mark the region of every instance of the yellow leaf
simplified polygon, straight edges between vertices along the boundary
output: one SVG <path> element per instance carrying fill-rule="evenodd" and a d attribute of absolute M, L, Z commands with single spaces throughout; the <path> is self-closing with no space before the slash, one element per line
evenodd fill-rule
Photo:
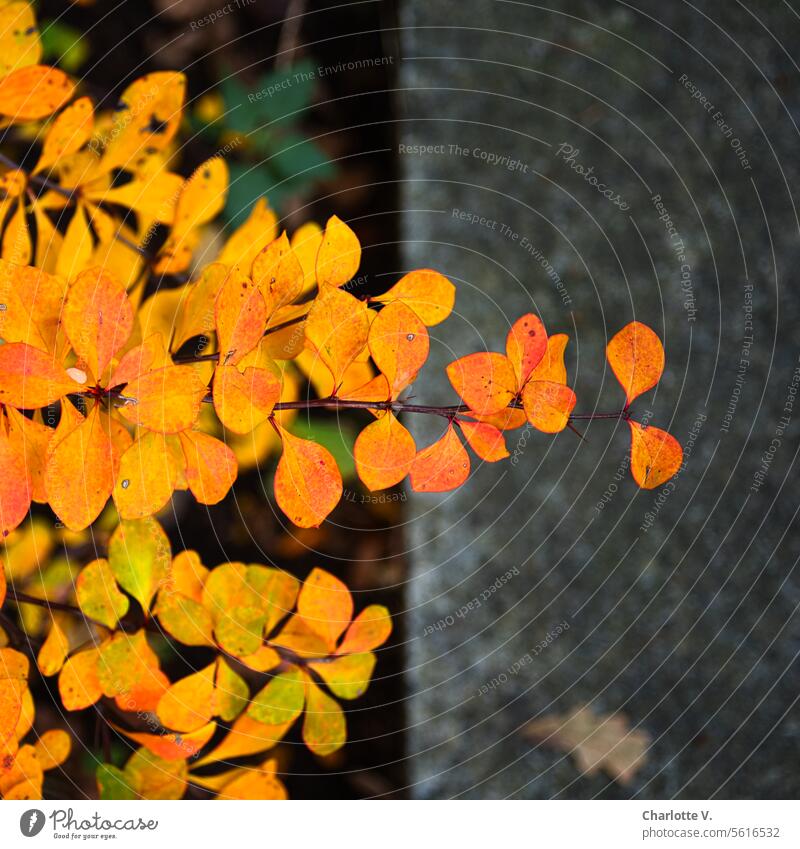
<path fill-rule="evenodd" d="M 326 285 L 337 287 L 346 283 L 355 276 L 360 264 L 361 248 L 359 240 L 350 227 L 335 215 L 328 220 L 316 260 L 316 279 L 321 290 Z"/>
<path fill-rule="evenodd" d="M 346 724 L 344 715 L 338 704 L 326 694 L 309 677 L 305 680 L 307 685 L 306 706 L 302 732 L 303 740 L 312 752 L 321 757 L 329 755 L 341 748 L 346 743 Z"/>
<path fill-rule="evenodd" d="M 129 604 L 128 598 L 120 592 L 107 560 L 97 558 L 82 569 L 76 581 L 76 595 L 79 606 L 86 617 L 100 623 L 113 630 L 122 617 L 128 612 Z"/>
<path fill-rule="evenodd" d="M 63 158 L 77 152 L 91 137 L 94 126 L 93 102 L 87 96 L 76 100 L 60 113 L 50 126 L 45 137 L 40 158 L 33 172 L 34 174 L 50 168 Z"/>
<path fill-rule="evenodd" d="M 42 52 L 38 28 L 33 7 L 29 2 L 10 2 L 2 6 L 2 21 L 0 21 L 0 77 L 6 76 L 13 70 L 35 64 L 40 60 Z"/>
<path fill-rule="evenodd" d="M 151 518 L 145 518 L 140 520 L 122 521 L 112 535 L 109 544 L 108 558 L 111 570 L 121 587 L 138 600 L 145 612 L 149 611 L 151 601 L 158 589 L 168 581 L 170 573 L 171 555 L 169 540 L 158 522 Z"/>
<path fill-rule="evenodd" d="M 368 309 L 365 304 L 350 294 L 340 289 L 326 287 L 317 298 L 309 311 L 305 326 L 306 338 L 333 376 L 335 390 L 342 382 L 344 374 L 353 361 L 360 355 L 366 346 L 369 333 Z"/>
<path fill-rule="evenodd" d="M 163 434 L 152 432 L 144 432 L 122 455 L 112 496 L 122 519 L 137 519 L 152 515 L 164 507 L 171 497 L 174 489 L 177 476 L 172 455 L 168 448 Z"/>

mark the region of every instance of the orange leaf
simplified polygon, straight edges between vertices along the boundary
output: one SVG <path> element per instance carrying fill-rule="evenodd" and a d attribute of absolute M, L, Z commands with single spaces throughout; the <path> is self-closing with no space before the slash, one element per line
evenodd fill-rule
<path fill-rule="evenodd" d="M 448 279 L 438 272 L 431 269 L 420 269 L 408 273 L 385 293 L 372 299 L 378 302 L 388 304 L 397 301 L 404 303 L 413 309 L 426 326 L 433 326 L 445 320 L 452 311 L 455 301 L 455 287 Z"/>
<path fill-rule="evenodd" d="M 50 354 L 21 342 L 0 345 L 0 402 L 19 409 L 32 409 L 47 406 L 69 392 L 82 392 L 84 387 L 71 378 Z"/>
<path fill-rule="evenodd" d="M 400 482 L 407 474 L 416 454 L 416 446 L 413 438 L 409 432 L 390 411 L 361 431 L 354 445 L 354 457 L 358 475 L 367 488 L 372 491 L 388 488 Z"/>
<path fill-rule="evenodd" d="M 176 474 L 173 457 L 167 446 L 163 433 L 145 432 L 122 454 L 113 493 L 113 498 L 122 519 L 137 519 L 157 513 L 169 500 L 175 487 Z"/>
<path fill-rule="evenodd" d="M 358 238 L 349 226 L 335 215 L 328 220 L 316 259 L 316 279 L 321 290 L 324 285 L 338 287 L 346 283 L 355 276 L 360 264 L 361 248 Z"/>
<path fill-rule="evenodd" d="M 109 380 L 109 387 L 115 387 L 129 383 L 144 374 L 172 365 L 172 361 L 165 347 L 162 334 L 157 332 L 148 336 L 145 341 L 126 352 L 117 365 Z"/>
<path fill-rule="evenodd" d="M 683 460 L 683 453 L 680 443 L 667 432 L 651 426 L 646 427 L 635 421 L 629 420 L 631 431 L 631 472 L 637 484 L 644 489 L 654 489 L 673 477 L 680 470 Z"/>
<path fill-rule="evenodd" d="M 490 424 L 479 422 L 473 422 L 465 420 L 458 420 L 458 424 L 465 438 L 472 449 L 481 459 L 487 462 L 496 462 L 509 456 L 503 434 L 499 429 Z"/>
<path fill-rule="evenodd" d="M 5 424 L 0 420 L 0 531 L 5 538 L 27 516 L 30 507 L 33 484 L 26 462 L 25 455 L 20 445 L 11 439 L 5 432 Z M 0 346 L 0 351 L 6 346 Z"/>
<path fill-rule="evenodd" d="M 351 593 L 344 583 L 329 573 L 316 567 L 304 582 L 297 600 L 297 612 L 314 632 L 324 640 L 330 651 L 334 651 L 337 640 L 351 622 L 353 611 L 353 602 Z"/>
<path fill-rule="evenodd" d="M 383 308 L 374 319 L 370 328 L 368 340 L 370 353 L 377 366 L 386 377 L 390 387 L 392 398 L 396 398 L 414 379 L 427 358 L 429 351 L 429 339 L 426 327 L 410 307 L 401 302 L 394 302 Z"/>
<path fill-rule="evenodd" d="M 157 709 L 158 718 L 165 727 L 178 731 L 193 731 L 207 724 L 214 714 L 214 697 L 216 661 L 195 673 L 183 678 L 170 686 L 160 699 Z"/>
<path fill-rule="evenodd" d="M 207 744 L 215 732 L 217 725 L 213 721 L 198 729 L 190 732 L 177 734 L 152 734 L 130 731 L 112 724 L 113 728 L 146 748 L 155 755 L 167 761 L 187 760 L 193 757 Z"/>
<path fill-rule="evenodd" d="M 391 618 L 387 609 L 380 605 L 371 605 L 366 608 L 355 618 L 345 634 L 343 641 L 337 650 L 335 655 L 369 652 L 386 642 L 391 633 L 392 627 Z"/>
<path fill-rule="evenodd" d="M 540 431 L 547 433 L 557 433 L 565 428 L 576 402 L 576 397 L 573 391 L 567 386 L 547 381 L 529 381 L 524 388 L 522 395 L 524 410 L 529 422 Z"/>
<path fill-rule="evenodd" d="M 132 423 L 163 433 L 178 433 L 191 427 L 197 419 L 207 388 L 197 370 L 189 365 L 172 365 L 143 374 L 126 385 L 123 394 L 134 401 L 119 408 L 119 414 Z"/>
<path fill-rule="evenodd" d="M 529 381 L 547 381 L 566 385 L 567 376 L 566 367 L 564 361 L 564 354 L 569 338 L 566 334 L 556 334 L 547 338 L 547 349 L 543 358 L 529 375 Z"/>
<path fill-rule="evenodd" d="M 437 442 L 419 452 L 411 465 L 410 478 L 412 489 L 418 492 L 440 492 L 449 491 L 458 487 L 468 478 L 470 467 L 469 457 L 451 423 L 445 433 Z"/>
<path fill-rule="evenodd" d="M 236 366 L 230 365 L 217 366 L 214 374 L 213 393 L 214 408 L 222 424 L 230 431 L 240 434 L 247 434 L 268 418 L 281 394 L 281 380 L 271 371 L 265 368 L 247 367 L 242 374 Z"/>
<path fill-rule="evenodd" d="M 64 281 L 40 269 L 29 266 L 19 266 L 0 259 L 0 302 L 6 306 L 0 312 L 0 337 L 6 342 L 25 342 L 46 352 L 55 351 L 58 325 L 64 298 Z M 40 231 L 38 239 L 43 239 Z"/>
<path fill-rule="evenodd" d="M 340 289 L 327 287 L 319 294 L 309 311 L 305 326 L 306 339 L 313 347 L 334 378 L 334 391 L 342 384 L 344 374 L 353 361 L 362 353 L 367 343 L 369 332 L 368 310 L 365 304 L 350 294 Z"/>
<path fill-rule="evenodd" d="M 306 708 L 302 731 L 303 740 L 313 753 L 322 757 L 329 755 L 341 748 L 345 744 L 347 735 L 345 717 L 338 703 L 320 689 L 309 677 L 307 683 Z"/>
<path fill-rule="evenodd" d="M 28 418 L 9 406 L 7 412 L 9 425 L 8 438 L 23 457 L 31 483 L 30 495 L 33 501 L 46 504 L 47 496 L 44 486 L 44 477 L 46 466 L 46 460 L 54 430 L 33 419 Z M 24 490 L 22 483 L 25 475 L 15 478 L 20 484 L 20 491 Z"/>
<path fill-rule="evenodd" d="M 68 291 L 62 317 L 62 324 L 75 352 L 88 366 L 96 380 L 100 379 L 114 355 L 128 341 L 133 325 L 133 310 L 123 286 L 113 277 L 101 268 L 92 268 L 78 274 Z"/>
<path fill-rule="evenodd" d="M 655 386 L 663 373 L 665 360 L 664 350 L 659 337 L 646 325 L 635 321 L 628 324 L 612 338 L 607 347 L 607 357 L 613 371 L 626 393 L 626 408 L 637 397 Z"/>
<path fill-rule="evenodd" d="M 507 334 L 506 347 L 507 356 L 512 366 L 517 379 L 517 388 L 521 389 L 529 377 L 534 368 L 540 363 L 546 352 L 548 338 L 544 325 L 538 317 L 529 313 L 517 320 Z"/>
<path fill-rule="evenodd" d="M 62 159 L 78 151 L 91 136 L 94 124 L 93 104 L 89 97 L 82 97 L 72 103 L 58 115 L 49 128 L 44 140 L 41 155 L 33 173 L 37 173 L 56 164 Z"/>
<path fill-rule="evenodd" d="M 234 758 L 246 756 L 258 753 L 274 747 L 285 735 L 293 721 L 277 725 L 267 725 L 252 718 L 245 713 L 236 720 L 228 734 L 215 749 L 195 763 L 195 768 L 220 761 L 229 761 Z"/>
<path fill-rule="evenodd" d="M 202 432 L 186 430 L 179 434 L 181 445 L 186 462 L 186 476 L 189 487 L 199 503 L 206 504 L 216 504 L 225 497 L 236 479 L 238 471 L 238 465 L 234 452 L 224 443 Z"/>
<path fill-rule="evenodd" d="M 97 518 L 112 492 L 114 481 L 112 459 L 112 444 L 100 420 L 100 408 L 96 404 L 86 418 L 59 441 L 54 440 L 45 471 L 45 487 L 51 507 L 70 530 L 83 530 Z"/>
<path fill-rule="evenodd" d="M 99 649 L 93 648 L 71 656 L 64 665 L 60 673 L 58 681 L 59 691 L 63 705 L 66 710 L 81 710 L 97 702 L 103 694 L 98 675 L 98 669 Z"/>
<path fill-rule="evenodd" d="M 283 450 L 275 475 L 274 487 L 277 503 L 290 520 L 300 527 L 318 527 L 338 503 L 343 489 L 342 478 L 335 460 L 328 450 L 315 442 L 298 438 L 278 426 L 282 440 Z"/>
<path fill-rule="evenodd" d="M 449 364 L 446 369 L 448 377 L 453 387 L 467 405 L 478 414 L 489 414 L 496 413 L 507 407 L 517 393 L 516 378 L 512 365 L 508 358 L 502 354 L 491 352 L 479 352 L 459 359 Z"/>
<path fill-rule="evenodd" d="M 280 237 L 271 242 L 255 258 L 252 265 L 252 277 L 262 294 L 267 307 L 266 312 L 269 317 L 279 308 L 291 303 L 302 293 L 304 276 L 302 266 L 293 252 L 285 231 Z"/>
<path fill-rule="evenodd" d="M 7 590 L 7 581 L 4 568 L 0 568 L 0 609 L 5 601 Z"/>
<path fill-rule="evenodd" d="M 235 268 L 230 273 L 217 296 L 215 306 L 215 324 L 217 332 L 220 365 L 234 365 L 259 344 L 267 325 L 267 313 L 264 298 L 255 283 Z"/>
<path fill-rule="evenodd" d="M 27 688 L 27 682 L 29 671 L 29 662 L 24 655 L 10 648 L 0 648 L 0 745 L 4 744 L 15 732 L 22 711 L 23 695 Z"/>
<path fill-rule="evenodd" d="M 41 65 L 35 65 L 17 69 L 0 79 L 0 113 L 16 122 L 35 121 L 48 116 L 59 109 L 72 95 L 74 86 L 65 73 L 55 68 Z"/>

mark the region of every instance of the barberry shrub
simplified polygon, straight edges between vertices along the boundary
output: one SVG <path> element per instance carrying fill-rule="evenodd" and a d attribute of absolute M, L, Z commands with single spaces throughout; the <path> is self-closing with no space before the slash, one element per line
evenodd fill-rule
<path fill-rule="evenodd" d="M 172 71 L 148 74 L 126 88 L 114 110 L 98 110 L 63 71 L 42 65 L 36 24 L 26 2 L 0 6 L 0 115 L 7 131 L 35 141 L 29 170 L 0 153 L 0 425 L 0 527 L 6 538 L 29 516 L 32 502 L 48 506 L 66 533 L 80 532 L 96 523 L 111 499 L 119 521 L 105 556 L 33 588 L 11 570 L 2 583 L 3 621 L 0 675 L 0 793 L 9 798 L 37 798 L 44 771 L 61 764 L 71 748 L 67 733 L 54 729 L 27 745 L 35 711 L 28 686 L 30 663 L 31 633 L 43 640 L 34 658 L 40 676 L 58 676 L 59 699 L 68 712 L 94 707 L 108 724 L 140 747 L 123 768 L 104 762 L 97 773 L 99 793 L 107 798 L 180 798 L 191 783 L 228 798 L 283 798 L 274 758 L 244 769 L 206 772 L 205 767 L 269 750 L 299 720 L 305 745 L 323 757 L 345 744 L 345 719 L 338 702 L 362 694 L 391 627 L 387 610 L 372 605 L 353 618 L 353 600 L 344 584 L 318 568 L 302 583 L 276 568 L 227 562 L 209 571 L 190 550 L 172 557 L 167 537 L 154 517 L 182 489 L 206 506 L 225 499 L 239 472 L 277 451 L 273 500 L 291 523 L 304 528 L 319 526 L 337 506 L 344 486 L 336 460 L 322 444 L 291 432 L 296 410 L 359 410 L 366 420 L 353 448 L 356 472 L 369 491 L 388 489 L 406 480 L 416 492 L 444 492 L 462 485 L 470 474 L 470 450 L 486 463 L 507 458 L 506 433 L 528 424 L 545 434 L 556 434 L 579 420 L 616 417 L 630 424 L 632 476 L 641 487 L 656 488 L 680 470 L 682 448 L 668 433 L 632 417 L 631 403 L 656 385 L 664 369 L 664 350 L 655 332 L 637 321 L 622 328 L 607 345 L 607 358 L 625 393 L 624 405 L 614 414 L 577 413 L 565 365 L 566 334 L 549 334 L 538 315 L 524 314 L 508 330 L 504 352 L 467 353 L 446 368 L 457 399 L 438 407 L 413 404 L 405 398 L 430 353 L 428 328 L 445 320 L 453 309 L 456 289 L 442 273 L 428 268 L 408 272 L 381 295 L 359 299 L 347 286 L 359 270 L 361 247 L 356 233 L 336 216 L 286 233 L 263 198 L 213 257 L 199 251 L 206 230 L 225 205 L 229 172 L 222 156 L 214 156 L 185 177 L 173 170 L 185 93 L 185 77 Z M 167 679 L 151 641 L 207 649 L 209 664 L 176 681 Z M 419 447 L 401 419 L 420 414 L 440 416 L 444 432 L 432 445 Z M 30 607 L 41 614 L 32 626 Z"/>

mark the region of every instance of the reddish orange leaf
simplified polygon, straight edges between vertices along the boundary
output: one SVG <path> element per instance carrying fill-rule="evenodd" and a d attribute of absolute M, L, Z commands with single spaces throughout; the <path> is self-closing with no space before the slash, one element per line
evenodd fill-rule
<path fill-rule="evenodd" d="M 0 402 L 19 409 L 35 409 L 51 404 L 67 393 L 83 391 L 84 386 L 72 379 L 50 354 L 22 342 L 0 345 Z"/>
<path fill-rule="evenodd" d="M 235 365 L 217 366 L 214 374 L 213 395 L 214 408 L 222 424 L 230 431 L 240 434 L 247 434 L 268 418 L 281 394 L 281 382 L 278 376 L 267 368 L 247 367 L 242 374 Z"/>
<path fill-rule="evenodd" d="M 335 654 L 340 655 L 367 652 L 371 651 L 386 642 L 391 633 L 392 627 L 391 618 L 387 609 L 381 605 L 371 605 L 366 608 L 355 618 L 345 634 L 344 639 Z"/>
<path fill-rule="evenodd" d="M 72 95 L 75 88 L 65 73 L 55 68 L 41 65 L 33 65 L 15 70 L 0 79 L 0 113 L 15 122 L 35 121 L 48 116 L 59 109 Z"/>
<path fill-rule="evenodd" d="M 217 332 L 220 365 L 234 365 L 259 344 L 267 325 L 267 310 L 263 296 L 254 282 L 235 268 L 231 272 L 217 295 L 215 306 L 215 324 Z"/>
<path fill-rule="evenodd" d="M 564 354 L 569 338 L 566 334 L 556 334 L 547 338 L 547 349 L 543 358 L 528 376 L 530 381 L 547 381 L 566 385 L 567 377 L 566 367 L 564 361 Z"/>
<path fill-rule="evenodd" d="M 226 496 L 237 477 L 238 467 L 235 455 L 225 443 L 199 431 L 186 430 L 179 434 L 181 445 L 186 462 L 186 476 L 189 487 L 198 502 L 204 504 L 216 504 Z"/>
<path fill-rule="evenodd" d="M 558 433 L 566 427 L 571 413 L 576 403 L 576 397 L 573 391 L 567 386 L 547 381 L 529 381 L 524 388 L 522 395 L 524 410 L 529 422 L 540 431 L 547 433 Z"/>
<path fill-rule="evenodd" d="M 198 417 L 203 399 L 208 390 L 197 370 L 189 365 L 172 365 L 143 374 L 127 384 L 122 394 L 134 401 L 119 408 L 120 415 L 132 423 L 163 433 L 177 433 L 192 427 Z"/>
<path fill-rule="evenodd" d="M 301 527 L 318 527 L 338 503 L 343 489 L 342 478 L 335 460 L 328 450 L 315 442 L 298 438 L 278 426 L 282 440 L 283 450 L 275 475 L 274 488 L 277 503 L 290 520 Z"/>
<path fill-rule="evenodd" d="M 284 231 L 280 236 L 264 248 L 255 258 L 252 265 L 252 279 L 260 290 L 266 304 L 267 316 L 271 316 L 279 308 L 291 303 L 302 293 L 304 276 L 302 267 L 291 246 Z"/>
<path fill-rule="evenodd" d="M 506 342 L 506 352 L 517 379 L 517 388 L 521 389 L 529 377 L 534 368 L 540 363 L 546 352 L 548 338 L 544 325 L 538 317 L 529 313 L 518 319 L 509 331 Z"/>
<path fill-rule="evenodd" d="M 525 425 L 527 420 L 523 409 L 518 408 L 509 407 L 499 412 L 489 415 L 481 415 L 471 411 L 464 414 L 475 420 L 491 425 L 502 431 L 513 430 L 521 427 Z"/>
<path fill-rule="evenodd" d="M 448 279 L 438 272 L 431 269 L 420 269 L 408 273 L 385 293 L 372 299 L 378 302 L 388 304 L 397 301 L 404 303 L 413 309 L 426 326 L 434 326 L 448 317 L 452 311 L 455 301 L 455 287 Z"/>
<path fill-rule="evenodd" d="M 458 487 L 468 478 L 470 467 L 469 457 L 451 423 L 445 433 L 439 440 L 418 453 L 410 468 L 410 478 L 412 489 L 418 492 L 440 492 L 449 491 Z"/>
<path fill-rule="evenodd" d="M 190 732 L 175 734 L 151 734 L 131 731 L 111 724 L 113 728 L 146 748 L 155 755 L 167 761 L 187 760 L 195 756 L 209 741 L 215 732 L 217 725 L 213 721 L 198 729 Z"/>
<path fill-rule="evenodd" d="M 316 277 L 320 290 L 324 286 L 340 287 L 354 277 L 360 264 L 361 248 L 358 238 L 349 226 L 335 215 L 328 220 L 316 259 Z"/>
<path fill-rule="evenodd" d="M 102 268 L 92 268 L 78 274 L 68 291 L 62 315 L 62 324 L 75 352 L 88 366 L 95 379 L 99 380 L 116 352 L 126 344 L 133 326 L 133 310 L 123 286 Z"/>
<path fill-rule="evenodd" d="M 646 325 L 635 321 L 628 324 L 612 338 L 607 347 L 607 357 L 613 371 L 626 393 L 626 408 L 637 397 L 655 386 L 663 373 L 665 360 L 664 350 L 659 337 Z"/>
<path fill-rule="evenodd" d="M 413 310 L 401 302 L 394 302 L 383 308 L 374 319 L 370 328 L 368 340 L 370 353 L 377 366 L 385 376 L 389 384 L 392 398 L 396 398 L 414 379 L 427 358 L 429 351 L 429 339 L 426 327 Z"/>
<path fill-rule="evenodd" d="M 315 568 L 304 582 L 297 600 L 297 611 L 299 615 L 310 628 L 323 639 L 330 652 L 334 651 L 338 638 L 350 624 L 353 612 L 353 602 L 351 593 L 344 583 L 326 571 Z"/>
<path fill-rule="evenodd" d="M 413 438 L 409 432 L 397 419 L 392 412 L 387 412 L 382 417 L 373 422 L 361 431 L 354 445 L 354 457 L 358 475 L 367 488 L 372 491 L 388 488 L 400 482 L 408 473 L 410 466 L 416 455 L 416 446 Z"/>
<path fill-rule="evenodd" d="M 84 420 L 57 442 L 54 437 L 45 472 L 45 487 L 51 507 L 70 530 L 83 530 L 97 518 L 111 494 L 114 484 L 113 453 L 112 444 L 100 418 L 100 405 L 95 405 Z"/>
<path fill-rule="evenodd" d="M 309 312 L 305 325 L 306 341 L 312 345 L 319 357 L 332 374 L 334 381 L 334 389 L 338 389 L 348 368 L 364 349 L 367 343 L 369 332 L 368 306 L 349 293 L 337 288 L 326 287 L 315 300 Z"/>
<path fill-rule="evenodd" d="M 667 432 L 651 426 L 646 427 L 635 421 L 629 420 L 631 431 L 631 471 L 635 481 L 642 488 L 653 489 L 666 482 L 680 470 L 683 460 L 683 453 L 680 443 Z"/>
<path fill-rule="evenodd" d="M 452 386 L 468 406 L 477 413 L 483 415 L 496 413 L 507 407 L 517 393 L 516 378 L 511 362 L 504 355 L 492 352 L 479 352 L 459 359 L 449 364 L 446 370 Z"/>
<path fill-rule="evenodd" d="M 470 446 L 481 459 L 487 462 L 496 462 L 509 456 L 502 431 L 490 424 L 463 420 L 458 420 L 458 424 L 465 438 Z"/>
<path fill-rule="evenodd" d="M 147 373 L 173 365 L 166 348 L 161 333 L 156 332 L 152 334 L 141 344 L 134 347 L 124 354 L 111 376 L 109 382 L 109 387 L 115 387 L 126 384 Z"/>

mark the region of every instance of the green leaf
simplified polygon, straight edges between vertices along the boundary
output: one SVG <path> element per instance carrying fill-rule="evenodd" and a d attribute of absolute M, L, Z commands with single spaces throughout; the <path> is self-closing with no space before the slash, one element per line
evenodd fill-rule
<path fill-rule="evenodd" d="M 129 783 L 123 771 L 111 764 L 101 763 L 96 769 L 96 777 L 100 800 L 131 800 L 138 799 L 139 795 Z"/>
<path fill-rule="evenodd" d="M 109 561 L 111 569 L 121 587 L 140 602 L 145 612 L 149 613 L 151 601 L 157 590 L 169 579 L 171 564 L 171 550 L 169 540 L 158 522 L 153 517 L 139 520 L 122 520 L 114 532 L 109 543 Z"/>
<path fill-rule="evenodd" d="M 72 73 L 76 72 L 89 56 L 89 45 L 82 37 L 82 32 L 60 21 L 43 21 L 40 30 L 40 38 L 42 46 L 42 58 L 60 66 L 64 70 Z"/>
<path fill-rule="evenodd" d="M 255 696 L 248 710 L 248 714 L 251 718 L 268 725 L 277 725 L 293 721 L 302 712 L 305 701 L 305 684 L 303 674 L 299 668 L 293 666 L 275 677 Z"/>

